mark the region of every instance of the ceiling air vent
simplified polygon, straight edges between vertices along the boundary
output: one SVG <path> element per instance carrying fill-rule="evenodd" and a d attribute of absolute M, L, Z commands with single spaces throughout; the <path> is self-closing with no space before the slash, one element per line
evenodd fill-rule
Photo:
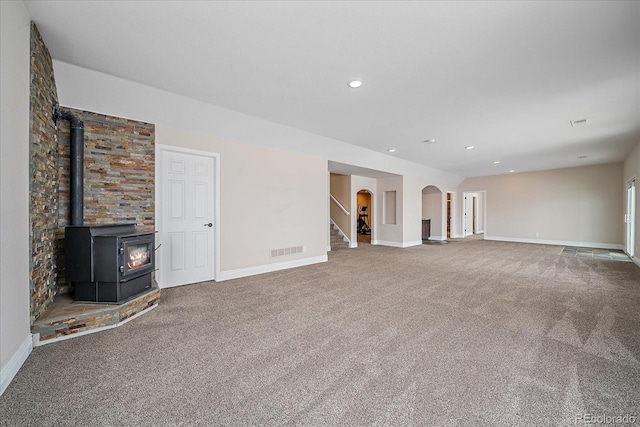
<path fill-rule="evenodd" d="M 570 122 L 571 126 L 574 127 L 582 126 L 586 125 L 590 123 L 590 119 L 588 118 L 582 118 L 584 119 L 572 120 Z"/>

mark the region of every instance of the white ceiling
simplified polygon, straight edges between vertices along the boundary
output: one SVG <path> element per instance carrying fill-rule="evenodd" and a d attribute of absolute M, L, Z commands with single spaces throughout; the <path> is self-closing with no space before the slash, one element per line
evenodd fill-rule
<path fill-rule="evenodd" d="M 467 177 L 592 164 L 621 161 L 640 140 L 640 1 L 437 2 L 291 1 L 25 1 L 26 7 L 55 59 L 153 86 L 234 110 L 386 153 L 387 148 L 398 149 L 392 155 Z M 349 89 L 347 81 L 359 77 L 364 83 L 360 89 Z M 571 128 L 569 121 L 589 117 L 587 126 Z M 435 137 L 433 144 L 421 142 Z"/>
<path fill-rule="evenodd" d="M 354 175 L 372 178 L 375 179 L 379 179 L 399 176 L 400 175 L 380 171 L 337 162 L 329 161 L 328 164 L 328 169 L 333 173 L 345 175 Z"/>

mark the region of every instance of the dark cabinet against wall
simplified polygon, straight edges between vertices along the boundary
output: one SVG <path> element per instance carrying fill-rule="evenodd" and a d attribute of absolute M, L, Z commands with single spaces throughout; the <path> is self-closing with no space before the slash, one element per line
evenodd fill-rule
<path fill-rule="evenodd" d="M 430 219 L 424 220 L 423 218 L 422 223 L 422 240 L 428 240 L 430 236 L 430 224 L 431 220 Z"/>

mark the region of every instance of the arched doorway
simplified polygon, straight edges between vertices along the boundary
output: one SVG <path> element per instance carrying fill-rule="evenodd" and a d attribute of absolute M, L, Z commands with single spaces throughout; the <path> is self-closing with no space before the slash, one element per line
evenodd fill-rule
<path fill-rule="evenodd" d="M 373 200 L 372 193 L 367 190 L 363 189 L 357 192 L 357 214 L 355 217 L 356 222 L 357 238 L 357 243 L 371 243 L 371 237 L 373 233 Z"/>
<path fill-rule="evenodd" d="M 422 189 L 422 240 L 425 241 L 433 240 L 440 241 L 447 240 L 443 233 L 443 193 L 437 186 L 429 185 Z"/>

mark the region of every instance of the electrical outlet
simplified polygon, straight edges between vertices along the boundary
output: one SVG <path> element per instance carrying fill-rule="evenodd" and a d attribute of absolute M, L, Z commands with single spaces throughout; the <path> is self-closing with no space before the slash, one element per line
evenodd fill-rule
<path fill-rule="evenodd" d="M 539 237 L 539 232 L 536 232 L 535 235 L 537 237 Z"/>

